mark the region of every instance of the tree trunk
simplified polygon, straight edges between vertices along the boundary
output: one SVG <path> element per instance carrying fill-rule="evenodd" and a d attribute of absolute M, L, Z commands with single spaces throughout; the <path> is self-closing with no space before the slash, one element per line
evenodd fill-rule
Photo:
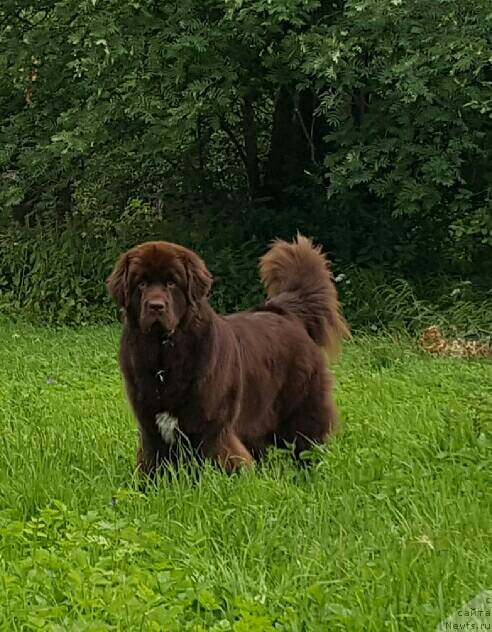
<path fill-rule="evenodd" d="M 305 171 L 311 167 L 314 160 L 314 142 L 311 135 L 314 101 L 312 91 L 306 90 L 297 93 L 292 89 L 284 86 L 279 89 L 274 113 L 271 136 L 269 154 L 267 162 L 264 184 L 265 193 L 280 201 L 287 187 L 292 185 L 301 184 L 305 177 Z"/>
<path fill-rule="evenodd" d="M 245 153 L 244 151 L 245 165 L 247 174 L 249 194 L 251 199 L 258 197 L 260 190 L 260 179 L 258 159 L 257 132 L 252 96 L 248 94 L 243 97 L 241 108 L 242 110 L 242 120 L 244 143 Z"/>

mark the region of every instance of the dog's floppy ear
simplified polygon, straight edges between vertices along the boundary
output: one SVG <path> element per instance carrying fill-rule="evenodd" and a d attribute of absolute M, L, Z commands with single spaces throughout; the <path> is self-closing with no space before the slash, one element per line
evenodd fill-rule
<path fill-rule="evenodd" d="M 129 291 L 128 284 L 128 273 L 130 258 L 128 253 L 121 255 L 106 282 L 109 295 L 117 304 L 120 308 L 127 307 L 128 303 L 128 295 Z"/>
<path fill-rule="evenodd" d="M 187 277 L 187 289 L 188 299 L 191 304 L 194 305 L 207 296 L 212 286 L 212 276 L 202 259 L 194 253 L 187 253 L 184 263 Z"/>

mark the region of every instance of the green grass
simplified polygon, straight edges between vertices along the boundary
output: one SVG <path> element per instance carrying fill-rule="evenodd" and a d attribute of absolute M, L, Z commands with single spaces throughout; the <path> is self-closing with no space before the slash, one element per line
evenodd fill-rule
<path fill-rule="evenodd" d="M 136 630 L 333 631 L 432 630 L 438 622 L 481 591 L 492 586 L 491 526 L 490 507 L 492 365 L 484 362 L 429 358 L 418 353 L 408 342 L 379 338 L 361 338 L 346 346 L 335 370 L 342 429 L 327 451 L 317 454 L 311 470 L 298 472 L 286 454 L 275 453 L 254 472 L 228 477 L 208 465 L 195 482 L 184 472 L 145 495 L 137 493 L 132 476 L 137 431 L 125 401 L 116 359 L 118 329 L 107 327 L 55 331 L 1 321 L 0 346 L 0 630 Z"/>

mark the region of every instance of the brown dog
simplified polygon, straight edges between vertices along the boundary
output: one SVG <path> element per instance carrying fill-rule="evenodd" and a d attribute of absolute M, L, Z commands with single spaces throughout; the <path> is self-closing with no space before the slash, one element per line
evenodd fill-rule
<path fill-rule="evenodd" d="M 340 313 L 335 286 L 324 255 L 306 238 L 299 236 L 292 244 L 278 240 L 261 260 L 260 273 L 268 294 L 268 301 L 251 311 L 225 316 L 216 314 L 206 300 L 213 280 L 201 257 L 186 248 L 166 242 L 149 242 L 135 247 L 121 256 L 107 282 L 110 295 L 124 311 L 124 323 L 120 352 L 120 361 L 128 395 L 137 419 L 140 433 L 137 465 L 144 474 L 153 475 L 160 464 L 173 458 L 178 434 L 186 438 L 195 454 L 216 459 L 229 471 L 241 464 L 250 464 L 270 444 L 294 444 L 296 455 L 316 443 L 323 442 L 334 427 L 336 415 L 331 393 L 331 382 L 323 355 L 323 349 L 333 353 L 339 339 L 349 333 L 346 324 Z"/>

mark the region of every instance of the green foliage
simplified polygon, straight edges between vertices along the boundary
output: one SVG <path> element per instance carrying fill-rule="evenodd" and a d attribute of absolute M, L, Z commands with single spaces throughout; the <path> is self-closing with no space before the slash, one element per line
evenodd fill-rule
<path fill-rule="evenodd" d="M 490 57 L 492 14 L 487 3 L 475 1 L 466 4 L 450 2 L 395 1 L 384 5 L 376 0 L 346 2 L 345 14 L 340 21 L 305 36 L 307 51 L 304 68 L 315 77 L 320 88 L 321 108 L 331 119 L 331 130 L 327 138 L 335 150 L 324 156 L 329 179 L 329 194 L 337 206 L 356 220 L 361 210 L 348 208 L 357 198 L 348 194 L 355 190 L 371 211 L 380 231 L 391 218 L 396 222 L 383 241 L 383 247 L 396 238 L 400 264 L 408 260 L 421 267 L 446 261 L 479 260 L 489 247 L 492 234 L 491 177 L 490 171 L 492 120 Z M 400 237 L 412 242 L 405 246 Z"/>
<path fill-rule="evenodd" d="M 244 227 L 226 226 L 227 217 L 213 210 L 196 220 L 177 221 L 168 219 L 164 213 L 157 214 L 147 205 L 138 200 L 131 200 L 117 222 L 109 216 L 88 217 L 78 214 L 58 224 L 48 219 L 28 229 L 12 223 L 0 236 L 0 312 L 27 317 L 49 323 L 81 325 L 114 319 L 117 310 L 107 296 L 105 281 L 120 253 L 136 243 L 155 238 L 180 242 L 194 249 L 203 256 L 214 277 L 211 299 L 214 308 L 223 313 L 251 308 L 263 300 L 264 292 L 259 280 L 257 263 L 268 244 L 259 237 L 243 240 Z M 439 324 L 447 331 L 471 336 L 492 333 L 492 294 L 479 278 L 472 281 L 450 276 L 430 277 L 411 282 L 385 267 L 340 266 L 337 262 L 334 268 L 343 309 L 352 329 L 376 331 L 398 329 L 416 332 L 432 324 Z M 287 224 L 278 234 L 290 237 L 294 229 Z M 264 221 L 271 226 L 275 224 L 273 219 L 265 212 Z"/>
<path fill-rule="evenodd" d="M 155 530 L 144 529 L 140 519 L 129 519 L 122 510 L 92 510 L 80 516 L 58 500 L 24 522 L 0 519 L 0 536 L 3 559 L 0 625 L 19 625 L 30 630 L 44 629 L 48 621 L 53 631 L 72 629 L 111 630 L 121 622 L 129 629 L 182 631 L 187 630 L 228 630 L 232 632 L 274 630 L 273 624 L 287 624 L 288 617 L 270 615 L 267 608 L 251 597 L 236 598 L 212 592 L 215 588 L 206 577 L 197 578 L 190 568 L 179 568 L 176 563 L 164 556 L 160 533 Z M 139 493 L 120 489 L 112 501 L 121 508 L 133 502 L 144 502 Z M 35 602 L 26 610 L 26 599 Z"/>
<path fill-rule="evenodd" d="M 395 342 L 381 335 L 361 338 L 345 346 L 336 371 L 336 396 L 344 425 L 327 450 L 317 452 L 308 471 L 297 470 L 288 455 L 273 451 L 257 471 L 229 477 L 209 466 L 192 475 L 183 470 L 145 494 L 137 493 L 133 475 L 136 441 L 136 428 L 123 394 L 117 362 L 118 327 L 43 328 L 0 321 L 0 416 L 3 421 L 0 458 L 0 628 L 7 630 L 227 630 L 231 632 L 328 630 L 426 632 L 481 590 L 490 572 L 491 523 L 483 515 L 490 488 L 492 364 L 485 362 L 430 358 L 417 352 L 408 341 Z"/>
<path fill-rule="evenodd" d="M 384 268 L 375 268 L 367 269 L 350 267 L 340 277 L 338 288 L 344 310 L 353 329 L 371 331 L 397 330 L 418 333 L 426 327 L 437 324 L 445 331 L 453 335 L 480 337 L 492 335 L 492 292 L 478 283 L 447 277 L 421 279 L 419 283 L 413 283 L 406 279 L 396 276 Z"/>
<path fill-rule="evenodd" d="M 117 310 L 107 295 L 105 281 L 121 252 L 137 243 L 155 238 L 176 241 L 197 249 L 205 258 L 215 279 L 213 298 L 214 307 L 222 311 L 232 311 L 249 307 L 260 301 L 263 296 L 258 277 L 257 262 L 260 251 L 257 241 L 244 242 L 233 248 L 222 244 L 226 228 L 219 234 L 216 227 L 208 222 L 198 223 L 192 227 L 191 222 L 171 224 L 162 214 L 158 216 L 146 205 L 133 199 L 117 221 L 102 215 L 88 219 L 77 213 L 68 220 L 57 224 L 49 219 L 28 229 L 12 223 L 0 236 L 0 310 L 12 315 L 22 312 L 47 323 L 81 324 L 114 318 Z"/>
<path fill-rule="evenodd" d="M 491 208 L 492 111 L 490 61 L 492 14 L 488 3 L 478 0 L 464 2 L 412 0 L 348 0 L 323 3 L 318 0 L 252 1 L 187 0 L 182 2 L 67 0 L 39 5 L 38 1 L 10 0 L 0 6 L 0 114 L 2 121 L 0 149 L 0 215 L 5 226 L 14 221 L 34 223 L 50 212 L 57 222 L 83 212 L 117 221 L 131 199 L 143 199 L 157 216 L 164 209 L 173 220 L 199 222 L 205 209 L 245 208 L 245 197 L 253 198 L 248 225 L 265 224 L 265 239 L 275 235 L 264 219 L 265 208 L 274 226 L 297 224 L 298 212 L 309 219 L 315 235 L 332 246 L 331 252 L 344 263 L 390 265 L 405 274 L 478 270 L 490 257 L 492 241 Z M 242 213 L 230 213 L 228 222 L 243 222 Z"/>

